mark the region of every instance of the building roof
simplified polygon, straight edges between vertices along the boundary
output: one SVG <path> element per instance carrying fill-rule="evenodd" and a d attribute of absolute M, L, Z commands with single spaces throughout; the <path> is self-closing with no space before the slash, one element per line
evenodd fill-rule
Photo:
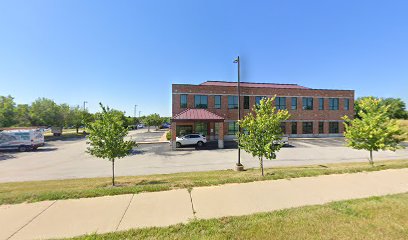
<path fill-rule="evenodd" d="M 283 88 L 288 89 L 286 88 L 295 89 L 309 89 L 309 88 L 295 84 L 288 84 L 268 83 L 256 83 L 246 82 L 242 82 L 241 81 L 240 86 L 245 87 L 249 87 L 268 88 Z M 237 86 L 237 82 L 217 81 L 207 81 L 202 83 L 199 85 L 210 86 L 226 86 L 235 87 Z"/>
<path fill-rule="evenodd" d="M 218 121 L 222 121 L 225 119 L 224 118 L 213 113 L 205 109 L 187 109 L 176 115 L 172 118 L 172 121 L 195 120 L 207 120 Z"/>

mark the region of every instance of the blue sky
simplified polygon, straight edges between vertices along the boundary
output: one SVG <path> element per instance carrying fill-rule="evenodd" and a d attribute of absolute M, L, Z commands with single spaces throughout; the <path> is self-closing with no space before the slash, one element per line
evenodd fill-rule
<path fill-rule="evenodd" d="M 171 111 L 171 83 L 200 83 L 207 80 L 236 81 L 236 66 L 231 62 L 239 54 L 242 61 L 242 81 L 257 82 L 293 83 L 315 88 L 344 89 L 356 89 L 356 96 L 374 95 L 384 97 L 399 97 L 408 102 L 408 1 L 283 1 L 195 0 L 95 1 L 83 0 L 38 1 L 0 0 L 0 95 L 13 95 L 17 103 L 28 103 L 39 97 L 53 98 L 57 103 L 67 102 L 71 105 L 80 105 L 87 100 L 90 111 L 97 111 L 98 101 L 133 115 L 133 107 L 136 103 L 142 115 L 155 112 L 169 116 Z"/>

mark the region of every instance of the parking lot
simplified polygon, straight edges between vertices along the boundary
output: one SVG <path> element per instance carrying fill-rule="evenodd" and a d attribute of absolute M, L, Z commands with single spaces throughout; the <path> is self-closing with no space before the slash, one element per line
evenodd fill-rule
<path fill-rule="evenodd" d="M 41 148 L 34 152 L 0 152 L 0 182 L 40 180 L 75 178 L 104 177 L 111 177 L 111 165 L 109 161 L 93 157 L 85 152 L 87 146 L 85 139 L 47 142 L 45 147 Z M 216 143 L 209 143 L 199 150 L 194 147 L 184 147 L 173 151 L 168 143 L 161 143 L 139 144 L 130 156 L 117 160 L 116 165 L 116 176 L 157 174 L 181 172 L 232 169 L 237 160 L 236 142 L 225 142 L 225 149 L 216 149 Z M 344 162 L 367 161 L 369 152 L 351 149 L 345 146 L 344 139 L 338 138 L 332 139 L 290 139 L 290 146 L 282 148 L 277 155 L 277 160 L 265 160 L 265 167 L 297 165 L 311 165 Z M 408 150 L 404 149 L 393 152 L 388 151 L 374 153 L 375 160 L 396 159 L 408 159 Z M 140 132 L 132 131 L 129 136 L 138 141 L 157 141 L 164 132 L 156 132 L 148 133 L 137 130 Z M 246 168 L 258 167 L 258 160 L 242 150 L 242 162 Z"/>

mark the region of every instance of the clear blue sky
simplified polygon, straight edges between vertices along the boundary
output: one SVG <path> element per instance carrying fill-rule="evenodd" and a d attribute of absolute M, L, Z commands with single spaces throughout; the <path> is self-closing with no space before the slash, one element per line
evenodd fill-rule
<path fill-rule="evenodd" d="M 133 107 L 136 103 L 143 114 L 157 112 L 163 115 L 170 115 L 171 109 L 170 95 L 172 83 L 200 83 L 207 80 L 219 80 L 232 81 L 236 80 L 236 67 L 232 62 L 235 56 L 240 55 L 242 60 L 242 80 L 256 82 L 295 83 L 314 88 L 356 89 L 356 96 L 374 95 L 384 97 L 400 97 L 408 102 L 408 1 L 326 1 L 253 1 L 201 0 L 89 1 L 76 0 L 56 1 L 14 0 L 0 1 L 0 95 L 13 95 L 17 103 L 28 103 L 39 97 L 53 98 L 57 103 L 67 102 L 71 105 L 81 105 L 85 99 L 91 111 L 97 111 L 99 101 L 133 115 Z"/>

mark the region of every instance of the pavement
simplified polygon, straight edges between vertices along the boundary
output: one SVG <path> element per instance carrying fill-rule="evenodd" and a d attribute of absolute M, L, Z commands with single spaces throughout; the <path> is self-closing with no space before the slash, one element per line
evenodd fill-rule
<path fill-rule="evenodd" d="M 344 174 L 257 182 L 193 188 L 190 192 L 185 189 L 159 192 L 122 195 L 93 198 L 51 201 L 0 206 L 0 239 L 16 240 L 61 238 L 93 233 L 102 233 L 154 226 L 160 227 L 189 222 L 194 219 L 207 219 L 228 216 L 237 216 L 309 205 L 322 204 L 335 201 L 408 192 L 408 169 L 395 169 L 373 172 L 349 174 Z"/>
<path fill-rule="evenodd" d="M 22 153 L 16 152 L 0 152 L 0 182 L 10 182 L 78 178 L 111 177 L 111 163 L 106 160 L 95 158 L 85 152 L 87 145 L 85 139 L 47 142 L 46 146 L 35 151 Z M 211 143 L 202 148 L 184 147 L 173 151 L 168 143 L 139 144 L 130 156 L 117 160 L 115 166 L 115 172 L 117 176 L 127 176 L 199 171 L 221 170 L 234 168 L 237 158 L 236 142 L 225 142 L 225 149 L 217 149 L 217 142 Z M 277 159 L 264 161 L 265 167 L 285 166 L 318 165 L 333 163 L 358 162 L 368 162 L 369 152 L 362 150 L 355 150 L 345 146 L 344 138 L 330 138 L 328 139 L 290 139 L 290 147 L 284 147 L 277 154 Z M 385 160 L 408 159 L 408 148 L 395 151 L 387 151 L 374 152 L 374 161 Z M 130 131 L 130 137 L 138 141 L 158 141 L 164 132 L 160 131 L 149 133 L 145 130 Z M 241 161 L 246 168 L 258 168 L 258 160 L 241 149 Z"/>

